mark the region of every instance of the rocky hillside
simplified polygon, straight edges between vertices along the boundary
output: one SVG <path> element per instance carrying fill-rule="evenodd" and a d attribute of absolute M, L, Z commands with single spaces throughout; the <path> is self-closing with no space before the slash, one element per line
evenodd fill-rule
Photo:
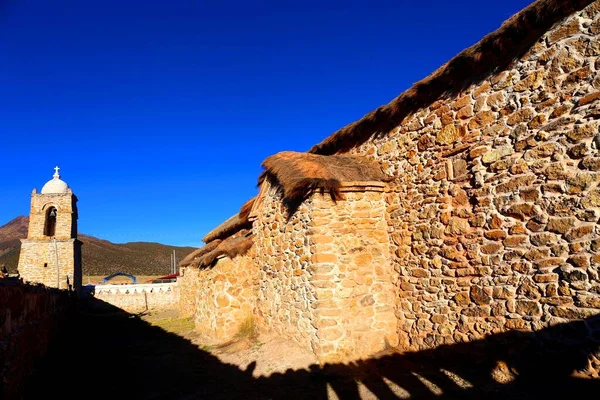
<path fill-rule="evenodd" d="M 149 242 L 136 242 L 121 244 L 116 244 L 87 235 L 80 234 L 79 239 L 83 242 L 82 251 L 83 275 L 107 275 L 114 272 L 124 272 L 136 275 L 167 275 L 170 271 L 170 256 L 174 249 L 178 261 L 195 249 L 190 247 L 178 247 Z M 0 265 L 6 265 L 10 273 L 14 273 L 17 268 L 20 249 L 20 239 L 27 237 L 28 217 L 20 216 L 0 227 Z"/>

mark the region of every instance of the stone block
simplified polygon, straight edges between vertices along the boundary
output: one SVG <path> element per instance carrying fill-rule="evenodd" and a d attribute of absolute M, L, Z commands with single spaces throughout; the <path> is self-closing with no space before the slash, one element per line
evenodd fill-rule
<path fill-rule="evenodd" d="M 470 297 L 473 302 L 479 305 L 485 305 L 490 304 L 492 299 L 490 295 L 484 290 L 484 288 L 477 286 L 472 286 L 470 289 Z"/>
<path fill-rule="evenodd" d="M 516 300 L 515 305 L 516 312 L 521 315 L 530 316 L 541 316 L 542 312 L 540 304 L 536 301 L 528 300 Z"/>
<path fill-rule="evenodd" d="M 550 218 L 547 223 L 546 228 L 548 231 L 563 234 L 567 233 L 570 230 L 576 225 L 577 221 L 574 217 L 568 217 L 566 218 Z"/>

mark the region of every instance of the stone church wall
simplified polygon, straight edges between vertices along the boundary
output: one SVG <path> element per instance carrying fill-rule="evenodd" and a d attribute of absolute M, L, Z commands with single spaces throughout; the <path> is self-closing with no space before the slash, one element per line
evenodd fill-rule
<path fill-rule="evenodd" d="M 227 257 L 219 259 L 213 267 L 200 270 L 193 268 L 197 271 L 187 276 L 195 280 L 194 320 L 196 331 L 209 340 L 224 341 L 232 338 L 242 330 L 254 328 L 255 322 L 254 312 L 257 296 L 257 284 L 258 272 L 251 255 L 252 248 L 248 254 L 231 259 Z M 192 268 L 186 268 L 187 275 Z"/>
<path fill-rule="evenodd" d="M 72 286 L 75 279 L 75 271 L 73 265 L 76 258 L 75 253 L 79 245 L 76 239 L 56 242 L 56 249 L 53 241 L 49 240 L 45 241 L 37 240 L 32 241 L 26 240 L 22 241 L 19 263 L 19 271 L 25 281 L 34 283 L 41 283 L 49 287 L 56 287 L 57 283 L 57 254 L 58 256 L 58 272 L 59 284 L 61 289 L 67 289 L 67 276 L 69 276 L 69 281 Z"/>
<path fill-rule="evenodd" d="M 261 202 L 256 211 L 256 219 L 253 224 L 253 232 L 255 236 L 256 264 L 259 268 L 258 313 L 261 326 L 293 340 L 305 348 L 311 348 L 317 329 L 313 326 L 314 314 L 314 304 L 318 299 L 313 286 L 310 282 L 311 273 L 308 269 L 311 256 L 308 233 L 310 221 L 310 213 L 313 207 L 310 199 L 304 202 L 289 221 L 279 193 L 266 182 L 267 187 L 260 190 L 265 193 L 263 198 L 256 200 Z"/>
<path fill-rule="evenodd" d="M 382 183 L 354 183 L 342 189 L 345 199 L 334 203 L 328 195 L 316 194 L 302 204 L 290 219 L 278 192 L 273 188 L 260 191 L 265 194 L 257 211 L 253 229 L 256 236 L 255 245 L 260 274 L 258 310 L 262 327 L 294 340 L 303 347 L 310 349 L 323 361 L 338 361 L 367 356 L 397 342 L 396 323 L 393 306 L 395 295 L 390 258 Z"/>
<path fill-rule="evenodd" d="M 396 296 L 393 283 L 394 277 L 389 251 L 388 227 L 385 216 L 386 210 L 382 183 L 350 184 L 341 190 L 345 198 L 335 203 L 328 196 L 314 195 L 312 199 L 313 207 L 308 239 L 311 255 L 309 268 L 311 272 L 310 281 L 314 288 L 317 300 L 314 304 L 314 325 L 317 329 L 316 337 L 313 341 L 313 350 L 321 361 L 336 362 L 368 357 L 391 346 L 397 346 L 397 320 L 394 314 L 394 300 Z"/>
<path fill-rule="evenodd" d="M 46 220 L 46 212 L 51 205 L 57 209 L 56 228 L 55 235 L 57 239 L 68 239 L 74 237 L 77 233 L 74 229 L 77 220 L 76 205 L 76 201 L 72 193 L 64 194 L 33 194 L 30 210 L 30 218 L 28 235 L 28 239 L 48 239 L 44 234 L 44 228 Z"/>
<path fill-rule="evenodd" d="M 439 101 L 407 118 L 387 136 L 371 140 L 352 151 L 377 160 L 394 179 L 386 196 L 388 222 L 391 228 L 393 263 L 397 274 L 399 333 L 401 347 L 413 350 L 480 338 L 486 335 L 511 329 L 537 330 L 547 326 L 600 313 L 600 281 L 598 273 L 600 242 L 598 222 L 600 215 L 600 142 L 598 117 L 600 113 L 600 30 L 599 3 L 595 2 L 548 32 L 527 54 L 508 69 L 465 91 L 457 97 Z"/>

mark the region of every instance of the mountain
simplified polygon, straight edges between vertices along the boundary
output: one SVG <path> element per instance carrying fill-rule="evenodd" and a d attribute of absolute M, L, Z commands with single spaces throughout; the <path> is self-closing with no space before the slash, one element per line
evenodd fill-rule
<path fill-rule="evenodd" d="M 10 272 L 14 272 L 18 263 L 21 242 L 20 239 L 27 237 L 28 225 L 28 217 L 20 216 L 0 227 L 0 265 L 5 264 Z"/>
<path fill-rule="evenodd" d="M 179 247 L 150 242 L 134 242 L 122 244 L 117 244 L 88 235 L 78 234 L 79 240 L 83 241 L 82 254 L 83 275 L 104 276 L 116 272 L 123 272 L 135 275 L 166 275 L 170 273 L 170 261 L 171 255 L 174 249 L 178 261 L 196 249 L 191 247 Z M 16 272 L 20 250 L 20 239 L 27 237 L 28 223 L 28 217 L 20 216 L 0 227 L 0 265 L 4 264 L 11 273 Z"/>

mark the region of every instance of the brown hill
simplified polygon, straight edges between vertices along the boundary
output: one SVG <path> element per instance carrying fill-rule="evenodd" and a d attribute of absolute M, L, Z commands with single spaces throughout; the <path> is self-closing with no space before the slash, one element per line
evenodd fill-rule
<path fill-rule="evenodd" d="M 107 275 L 114 272 L 123 272 L 135 275 L 165 275 L 170 273 L 170 260 L 171 254 L 174 249 L 178 261 L 196 249 L 189 247 L 178 247 L 149 242 L 134 242 L 122 244 L 117 244 L 79 233 L 79 239 L 83 242 L 82 253 L 83 275 Z M 27 237 L 28 217 L 20 216 L 0 227 L 0 265 L 6 265 L 9 272 L 14 273 L 17 268 L 20 250 L 20 239 Z"/>

